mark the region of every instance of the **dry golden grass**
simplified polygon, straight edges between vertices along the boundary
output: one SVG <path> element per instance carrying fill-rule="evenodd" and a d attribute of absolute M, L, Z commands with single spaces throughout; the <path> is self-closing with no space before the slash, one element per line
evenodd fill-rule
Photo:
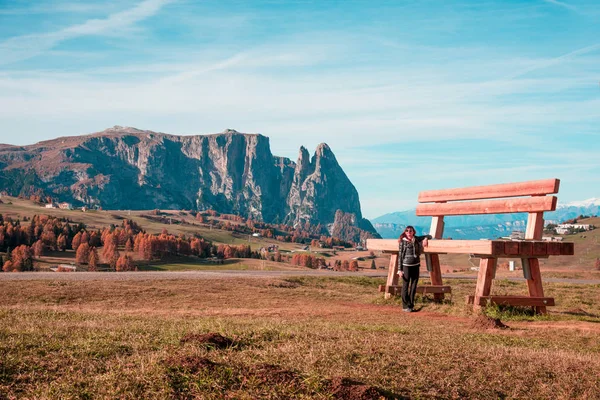
<path fill-rule="evenodd" d="M 300 277 L 193 280 L 69 281 L 56 280 L 0 281 L 0 398 L 316 398 L 349 397 L 336 390 L 332 378 L 347 377 L 379 389 L 365 387 L 364 396 L 374 391 L 388 397 L 435 398 L 600 398 L 600 287 L 592 285 L 547 284 L 547 293 L 556 297 L 558 304 L 548 317 L 535 317 L 520 313 L 499 311 L 510 329 L 486 330 L 473 325 L 474 317 L 463 304 L 463 295 L 472 292 L 476 282 L 453 281 L 454 301 L 443 304 L 420 302 L 420 313 L 404 314 L 397 300 L 383 300 L 376 290 L 382 279 L 353 277 L 333 278 Z M 207 332 L 216 332 L 234 340 L 233 346 L 220 350 L 188 339 Z M 524 284 L 497 280 L 493 290 L 508 293 L 524 291 Z"/>

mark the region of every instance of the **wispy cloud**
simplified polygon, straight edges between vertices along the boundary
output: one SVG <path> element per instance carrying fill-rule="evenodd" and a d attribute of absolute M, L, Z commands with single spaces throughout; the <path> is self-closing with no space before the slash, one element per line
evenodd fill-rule
<path fill-rule="evenodd" d="M 568 10 L 577 12 L 579 11 L 578 8 L 567 3 L 556 0 L 543 0 L 544 2 L 568 9 Z"/>
<path fill-rule="evenodd" d="M 0 59 L 0 64 L 8 64 L 28 59 L 36 56 L 55 47 L 60 43 L 66 40 L 76 38 L 81 36 L 111 34 L 118 30 L 122 30 L 156 14 L 161 8 L 173 0 L 145 0 L 130 9 L 114 13 L 103 19 L 90 19 L 81 24 L 73 25 L 57 31 L 39 34 L 35 34 L 19 36 L 8 39 L 0 44 L 0 52 L 3 56 Z"/>
<path fill-rule="evenodd" d="M 531 72 L 558 65 L 570 61 L 579 56 L 594 52 L 600 50 L 600 42 L 592 45 L 588 46 L 569 52 L 557 57 L 548 59 L 534 63 L 534 64 L 526 68 L 513 73 L 503 78 L 505 79 L 514 79 L 525 75 Z"/>

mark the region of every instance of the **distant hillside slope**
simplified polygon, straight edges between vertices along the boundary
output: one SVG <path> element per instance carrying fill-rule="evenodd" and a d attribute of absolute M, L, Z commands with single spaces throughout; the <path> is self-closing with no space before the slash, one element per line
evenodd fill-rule
<path fill-rule="evenodd" d="M 444 237 L 450 237 L 456 239 L 470 239 L 493 238 L 510 235 L 513 230 L 525 230 L 527 219 L 527 213 L 517 213 L 513 214 L 500 214 L 444 217 L 445 225 Z M 431 218 L 427 217 L 417 217 L 414 210 L 390 213 L 371 220 L 375 228 L 383 238 L 397 238 L 407 225 L 412 225 L 416 227 L 419 233 L 429 233 Z M 591 216 L 600 214 L 600 199 L 595 199 L 558 205 L 557 211 L 544 213 L 546 222 L 557 223 L 583 215 Z"/>

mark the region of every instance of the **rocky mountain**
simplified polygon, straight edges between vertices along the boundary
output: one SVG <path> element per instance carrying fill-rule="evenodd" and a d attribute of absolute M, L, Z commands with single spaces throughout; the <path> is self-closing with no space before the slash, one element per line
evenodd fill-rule
<path fill-rule="evenodd" d="M 223 213 L 234 213 L 271 223 L 286 223 L 292 225 L 303 223 L 322 224 L 332 229 L 338 211 L 352 215 L 353 226 L 374 233 L 374 229 L 368 220 L 362 218 L 358 193 L 338 163 L 331 149 L 324 143 L 320 144 L 311 158 L 306 148 L 301 148 L 297 162 L 272 155 L 268 138 L 259 134 L 245 134 L 232 130 L 210 135 L 179 136 L 116 126 L 104 131 L 84 136 L 64 137 L 27 146 L 0 145 L 0 189 L 12 195 L 41 194 L 78 205 L 97 206 L 107 209 L 214 209 Z"/>
<path fill-rule="evenodd" d="M 527 219 L 527 213 L 516 213 L 514 214 L 500 214 L 444 217 L 445 224 L 444 237 L 451 237 L 455 239 L 470 239 L 495 238 L 510 235 L 512 231 L 525 231 Z M 412 225 L 416 227 L 419 234 L 428 232 L 430 228 L 431 217 L 417 217 L 414 210 L 405 211 L 390 213 L 371 220 L 378 233 L 385 238 L 394 238 L 399 236 L 407 225 Z M 558 223 L 584 215 L 591 216 L 600 215 L 600 199 L 593 198 L 588 200 L 568 203 L 558 203 L 556 211 L 543 213 L 546 223 Z"/>

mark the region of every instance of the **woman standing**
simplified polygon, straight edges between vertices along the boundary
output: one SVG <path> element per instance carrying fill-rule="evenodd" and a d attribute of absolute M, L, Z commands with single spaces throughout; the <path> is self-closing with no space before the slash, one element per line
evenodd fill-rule
<path fill-rule="evenodd" d="M 415 229 L 411 226 L 407 226 L 404 231 L 400 236 L 398 240 L 399 244 L 399 274 L 403 280 L 401 293 L 403 306 L 403 311 L 408 312 L 413 312 L 414 306 L 414 302 L 418 280 L 419 280 L 420 256 L 423 250 L 428 244 L 428 240 L 433 237 L 429 235 L 421 236 L 415 236 Z"/>

